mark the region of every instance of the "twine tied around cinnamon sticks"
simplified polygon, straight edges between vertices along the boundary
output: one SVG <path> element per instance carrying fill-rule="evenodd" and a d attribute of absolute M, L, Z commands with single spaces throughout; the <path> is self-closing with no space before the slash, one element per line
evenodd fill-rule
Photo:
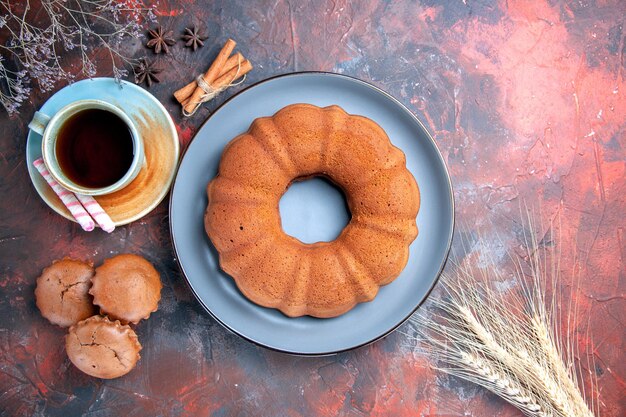
<path fill-rule="evenodd" d="M 236 44 L 234 40 L 228 39 L 220 51 L 218 55 L 207 71 L 203 74 L 198 75 L 196 79 L 175 92 L 174 95 L 177 100 L 183 107 L 183 115 L 187 117 L 193 115 L 202 104 L 214 98 L 220 93 L 229 87 L 239 84 L 245 80 L 245 76 L 253 67 L 249 60 L 245 59 L 242 54 L 238 52 L 231 56 Z M 239 82 L 235 82 L 238 78 L 242 78 Z"/>

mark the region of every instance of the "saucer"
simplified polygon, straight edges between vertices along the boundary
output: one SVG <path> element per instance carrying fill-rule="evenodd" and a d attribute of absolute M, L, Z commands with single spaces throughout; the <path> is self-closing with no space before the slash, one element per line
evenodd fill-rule
<path fill-rule="evenodd" d="M 116 226 L 124 225 L 139 219 L 154 209 L 165 197 L 175 176 L 180 152 L 179 140 L 175 126 L 168 112 L 158 100 L 147 91 L 136 85 L 125 81 L 119 82 L 112 78 L 95 78 L 76 82 L 60 90 L 47 100 L 39 111 L 51 116 L 71 102 L 84 99 L 99 99 L 119 107 L 133 120 L 144 142 L 146 160 L 144 167 L 130 184 L 121 190 L 110 194 L 94 197 L 111 218 Z M 42 136 L 29 130 L 26 149 L 27 166 L 32 183 L 41 197 L 51 209 L 70 220 L 75 221 L 69 211 L 33 166 L 33 162 L 42 156 Z"/>

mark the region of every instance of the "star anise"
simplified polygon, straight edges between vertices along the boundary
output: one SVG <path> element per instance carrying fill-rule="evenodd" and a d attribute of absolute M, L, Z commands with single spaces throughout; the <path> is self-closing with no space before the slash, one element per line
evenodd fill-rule
<path fill-rule="evenodd" d="M 174 45 L 175 41 L 172 37 L 173 31 L 164 32 L 162 27 L 160 26 L 153 30 L 149 30 L 149 35 L 151 39 L 147 42 L 146 46 L 154 49 L 154 53 L 158 54 L 162 51 L 167 54 L 169 51 L 168 45 Z"/>
<path fill-rule="evenodd" d="M 134 68 L 135 76 L 135 84 L 141 84 L 145 81 L 149 89 L 153 83 L 159 83 L 160 81 L 157 76 L 162 70 L 154 67 L 153 63 L 149 62 L 146 58 L 141 58 L 139 64 Z"/>
<path fill-rule="evenodd" d="M 202 47 L 205 43 L 203 41 L 207 39 L 207 37 L 200 33 L 197 27 L 193 26 L 192 28 L 186 28 L 185 33 L 182 37 L 183 40 L 186 41 L 185 46 L 190 47 L 195 51 L 198 47 Z"/>

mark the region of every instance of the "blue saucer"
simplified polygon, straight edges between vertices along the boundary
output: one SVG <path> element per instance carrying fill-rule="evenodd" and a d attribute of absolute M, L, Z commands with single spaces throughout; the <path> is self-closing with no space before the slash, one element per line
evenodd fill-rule
<path fill-rule="evenodd" d="M 99 99 L 115 105 L 124 111 L 135 123 L 144 142 L 146 157 L 146 164 L 135 180 L 125 188 L 117 192 L 96 198 L 105 211 L 109 214 L 116 226 L 127 224 L 144 216 L 154 209 L 164 198 L 167 194 L 176 172 L 180 152 L 180 148 L 176 128 L 168 112 L 158 100 L 147 91 L 134 84 L 124 81 L 119 82 L 111 78 L 94 78 L 76 82 L 60 90 L 47 100 L 39 111 L 51 116 L 68 104 L 77 100 L 88 99 Z M 41 135 L 29 130 L 26 149 L 26 161 L 31 180 L 35 188 L 46 204 L 56 212 L 70 220 L 75 221 L 64 205 L 33 166 L 33 161 L 41 157 L 42 153 Z"/>

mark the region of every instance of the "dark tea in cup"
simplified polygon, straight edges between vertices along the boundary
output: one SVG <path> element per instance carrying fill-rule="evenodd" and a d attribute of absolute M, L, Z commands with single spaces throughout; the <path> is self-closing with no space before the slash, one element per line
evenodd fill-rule
<path fill-rule="evenodd" d="M 115 114 L 106 110 L 94 108 L 80 111 L 67 119 L 58 132 L 55 150 L 57 160 L 61 169 L 68 179 L 80 186 L 88 188 L 98 188 L 110 186 L 120 180 L 129 170 L 133 161 L 133 140 L 131 131 L 125 122 Z"/>
<path fill-rule="evenodd" d="M 145 165 L 145 158 L 143 142 L 136 125 L 136 121 L 115 105 L 105 101 L 93 99 L 85 99 L 70 103 L 50 116 L 40 111 L 36 112 L 29 126 L 32 131 L 42 135 L 42 157 L 52 177 L 63 187 L 72 192 L 87 195 L 103 195 L 113 193 L 127 186 L 134 180 Z"/>

